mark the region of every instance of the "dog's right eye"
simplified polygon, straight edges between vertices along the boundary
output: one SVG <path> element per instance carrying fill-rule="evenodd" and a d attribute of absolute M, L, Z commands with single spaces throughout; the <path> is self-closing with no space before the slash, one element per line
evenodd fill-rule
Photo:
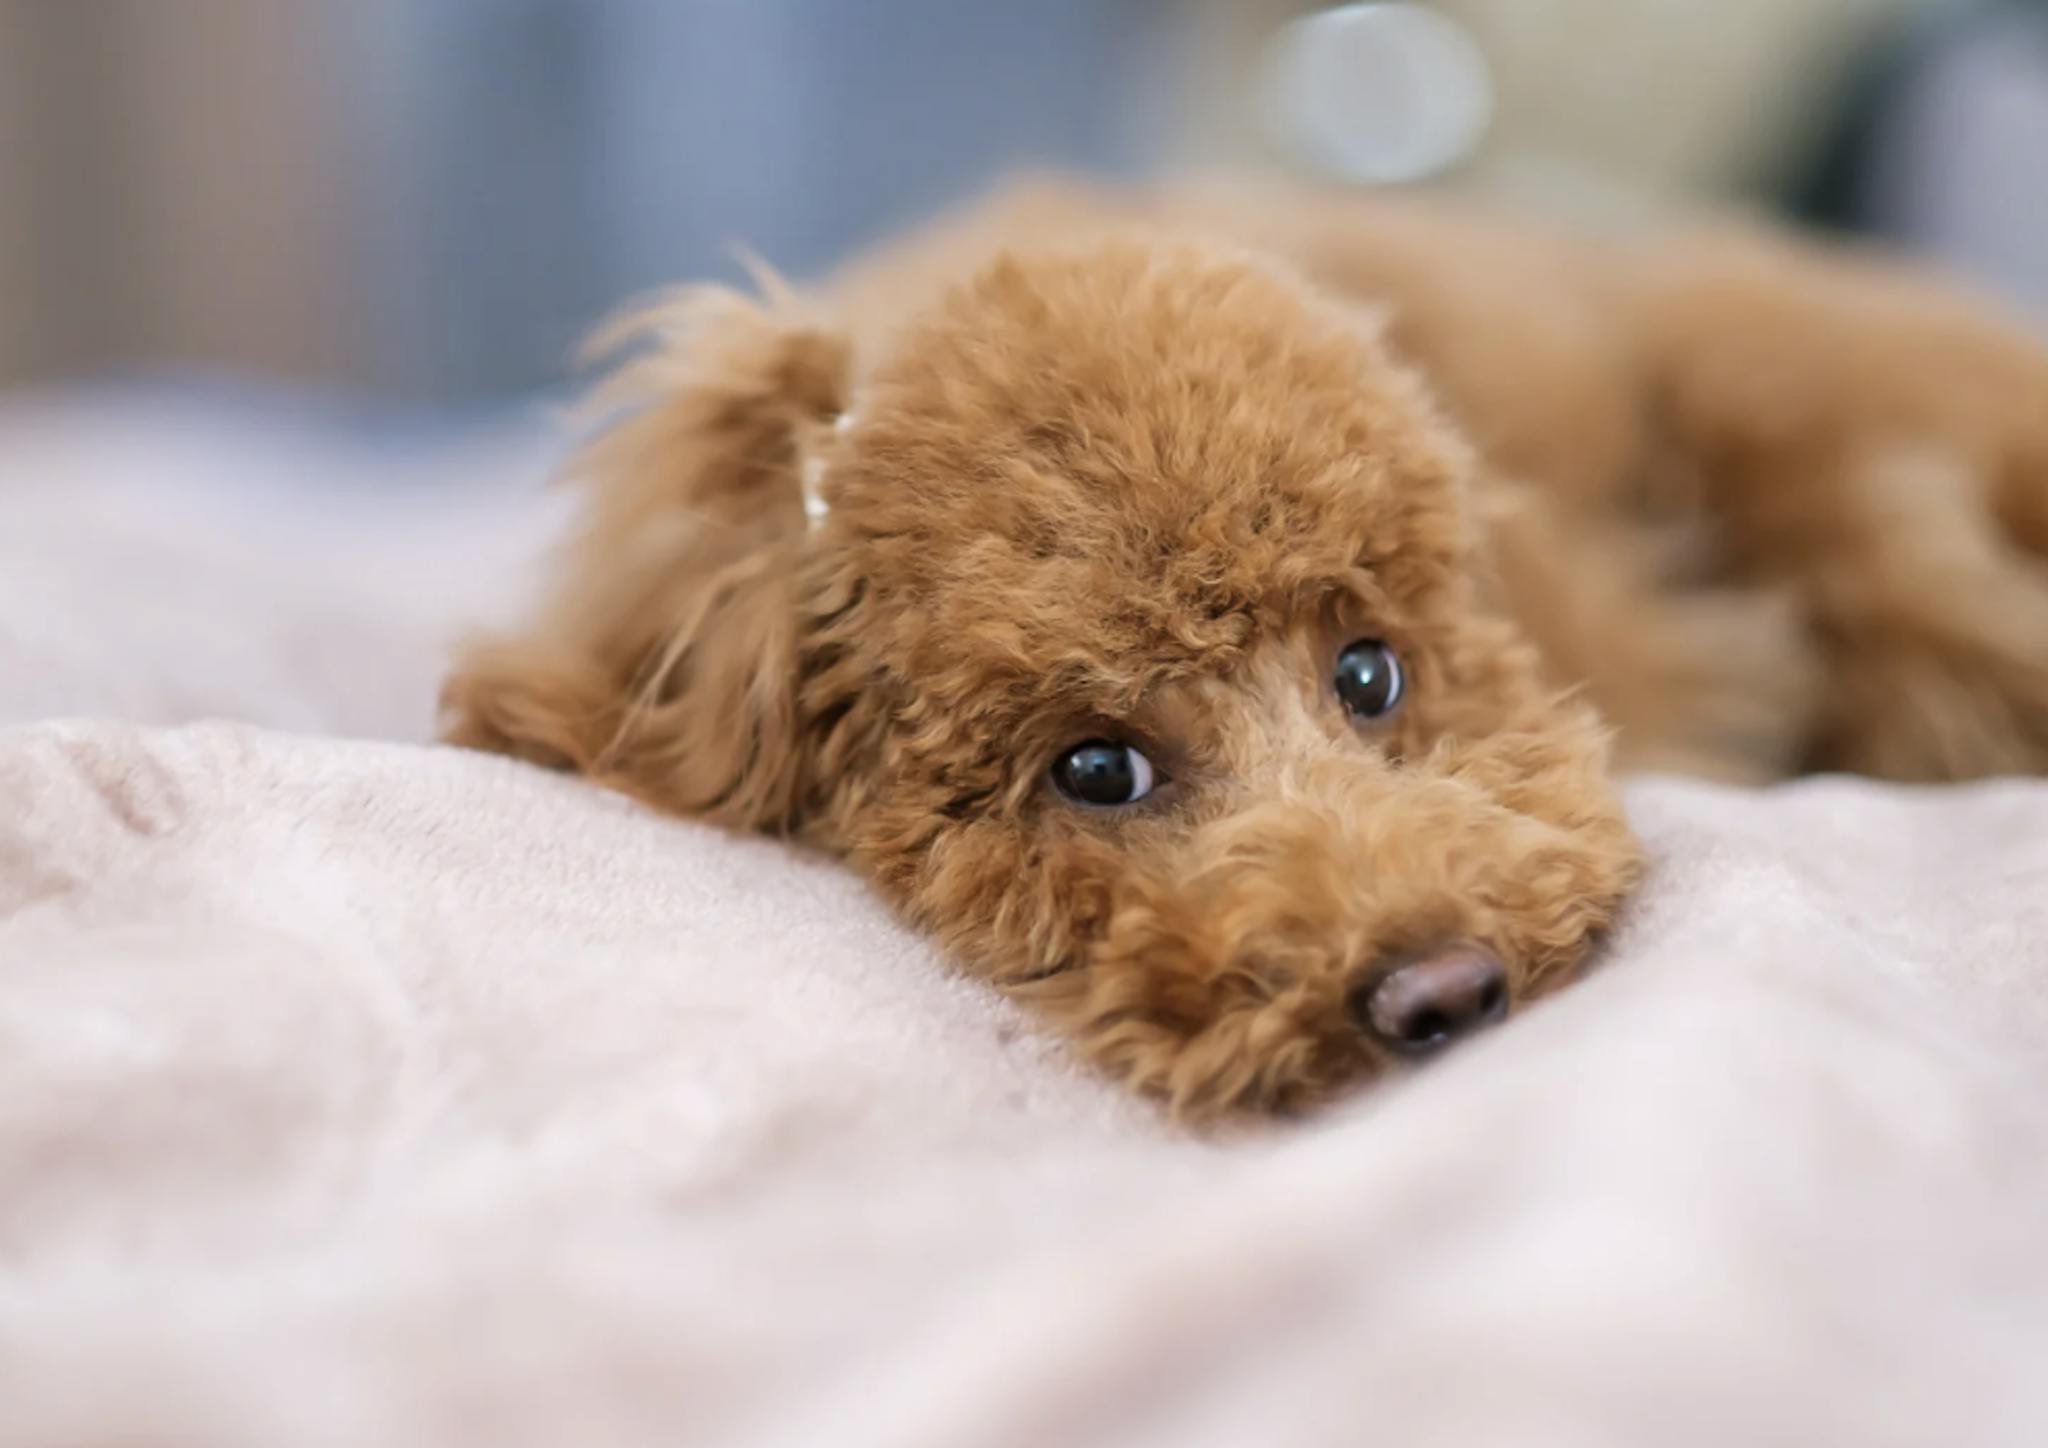
<path fill-rule="evenodd" d="M 1362 639 L 1349 644 L 1339 655 L 1333 681 L 1335 690 L 1347 711 L 1360 720 L 1375 720 L 1392 713 L 1399 705 L 1405 692 L 1405 677 L 1399 658 L 1386 643 L 1375 639 Z"/>
<path fill-rule="evenodd" d="M 1070 799 L 1093 806 L 1110 807 L 1132 804 L 1148 795 L 1155 786 L 1155 772 L 1148 758 L 1129 745 L 1107 740 L 1091 740 L 1071 747 L 1056 760 L 1051 770 L 1055 786 Z"/>

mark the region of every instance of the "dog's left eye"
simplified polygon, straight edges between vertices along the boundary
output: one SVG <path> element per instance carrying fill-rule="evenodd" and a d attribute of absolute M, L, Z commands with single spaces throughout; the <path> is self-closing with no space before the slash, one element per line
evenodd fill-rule
<path fill-rule="evenodd" d="M 1079 802 L 1095 806 L 1110 807 L 1134 803 L 1149 794 L 1155 786 L 1155 773 L 1149 759 L 1129 745 L 1107 740 L 1091 740 L 1071 747 L 1055 761 L 1051 772 L 1055 784 L 1063 794 Z"/>
<path fill-rule="evenodd" d="M 1333 680 L 1336 693 L 1348 712 L 1359 719 L 1377 719 L 1390 714 L 1399 704 L 1405 692 L 1405 677 L 1397 655 L 1384 641 L 1367 639 L 1352 642 L 1338 656 Z"/>

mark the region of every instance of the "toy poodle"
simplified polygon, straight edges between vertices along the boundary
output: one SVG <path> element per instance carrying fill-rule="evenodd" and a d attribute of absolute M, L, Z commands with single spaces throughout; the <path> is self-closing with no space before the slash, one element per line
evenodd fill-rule
<path fill-rule="evenodd" d="M 612 340 L 641 342 L 605 393 L 618 412 L 581 459 L 588 508 L 553 591 L 523 627 L 466 651 L 443 701 L 451 740 L 582 772 L 666 811 L 801 839 L 844 859 L 966 968 L 1036 1009 L 1098 1065 L 1195 1122 L 1301 1109 L 1435 1053 L 1577 977 L 1644 868 L 1613 780 L 1626 767 L 1762 781 L 1821 768 L 1926 782 L 2048 767 L 2048 351 L 1981 305 L 1894 264 L 1730 224 L 1655 236 L 1576 235 L 1436 200 L 1221 187 L 1111 193 L 1056 179 L 1013 187 L 798 294 L 762 270 L 757 296 L 700 288 L 653 307 Z"/>

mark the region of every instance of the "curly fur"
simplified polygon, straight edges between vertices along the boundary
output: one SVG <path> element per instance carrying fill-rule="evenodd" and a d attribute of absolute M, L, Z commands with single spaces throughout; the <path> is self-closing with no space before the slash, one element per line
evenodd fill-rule
<path fill-rule="evenodd" d="M 2048 766 L 2048 357 L 1976 307 L 1885 265 L 1739 231 L 1631 243 L 1551 234 L 1425 202 L 1202 190 L 1114 196 L 1043 182 L 1015 190 L 852 268 L 813 297 L 694 290 L 652 308 L 625 335 L 646 344 L 607 394 L 630 409 L 583 458 L 590 504 L 554 591 L 525 628 L 472 646 L 447 685 L 449 737 L 584 773 L 664 809 L 800 838 L 844 857 L 967 967 L 1035 1006 L 1101 1065 L 1195 1120 L 1306 1107 L 1390 1066 L 1352 1017 L 1354 993 L 1388 962 L 1459 939 L 1483 943 L 1505 960 L 1518 1004 L 1574 978 L 1642 869 L 1611 780 L 1610 735 L 1626 762 L 1759 780 L 1814 766 L 1931 780 Z M 1127 810 L 1078 808 L 1048 786 L 1048 764 L 1066 745 L 1106 733 L 1142 746 L 1169 783 Z M 1393 641 L 1412 676 L 1406 706 L 1382 728 L 1360 728 L 1330 688 L 1335 653 L 1362 635 Z M 807 528 L 800 478 L 817 467 L 830 514 Z"/>

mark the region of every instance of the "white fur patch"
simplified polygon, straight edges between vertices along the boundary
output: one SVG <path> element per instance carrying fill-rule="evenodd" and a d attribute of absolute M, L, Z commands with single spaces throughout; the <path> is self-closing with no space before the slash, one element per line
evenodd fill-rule
<path fill-rule="evenodd" d="M 800 471 L 800 485 L 804 510 L 808 527 L 814 531 L 829 514 L 829 505 L 821 492 L 826 469 L 825 457 L 820 453 L 813 450 L 804 457 Z M 853 424 L 853 414 L 849 410 L 835 418 L 833 425 L 835 435 L 843 436 Z"/>

